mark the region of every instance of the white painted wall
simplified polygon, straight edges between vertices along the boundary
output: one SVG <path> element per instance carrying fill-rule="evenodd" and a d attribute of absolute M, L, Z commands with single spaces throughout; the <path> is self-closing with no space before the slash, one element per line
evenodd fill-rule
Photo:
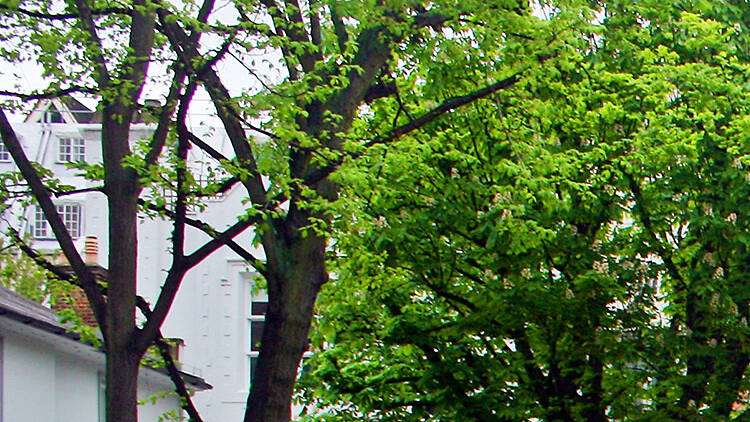
<path fill-rule="evenodd" d="M 100 377 L 104 370 L 104 355 L 93 348 L 55 334 L 44 332 L 24 324 L 0 317 L 0 333 L 2 389 L 0 396 L 2 403 L 2 421 L 9 422 L 101 422 L 100 406 L 103 401 Z M 155 394 L 159 394 L 157 402 L 144 404 L 139 407 L 139 420 L 145 422 L 156 422 L 166 412 L 173 411 L 182 414 L 177 397 L 174 393 L 164 394 L 173 388 L 168 376 L 146 369 L 141 369 L 139 380 L 139 398 L 146 399 Z"/>
<path fill-rule="evenodd" d="M 98 422 L 99 402 L 99 378 L 98 373 L 92 366 L 90 362 L 86 362 L 76 356 L 57 352 L 49 355 L 54 359 L 56 369 L 54 375 L 55 387 L 54 394 L 55 422 Z"/>
<path fill-rule="evenodd" d="M 55 421 L 55 355 L 49 351 L 40 348 L 20 337 L 5 335 L 3 343 L 3 370 L 4 380 L 3 403 L 3 421 Z"/>

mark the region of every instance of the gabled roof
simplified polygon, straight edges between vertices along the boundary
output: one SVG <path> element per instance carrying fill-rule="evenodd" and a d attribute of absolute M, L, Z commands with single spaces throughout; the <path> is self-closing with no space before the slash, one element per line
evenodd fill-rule
<path fill-rule="evenodd" d="M 0 315 L 15 320 L 42 330 L 67 337 L 76 340 L 80 340 L 80 336 L 77 333 L 69 332 L 60 324 L 56 315 L 52 310 L 4 287 L 0 285 Z"/>
<path fill-rule="evenodd" d="M 54 123 L 75 124 L 102 123 L 101 111 L 91 109 L 72 96 L 67 95 L 63 97 L 43 99 L 38 101 L 32 110 L 25 119 L 25 123 Z M 161 103 L 157 100 L 146 100 L 144 105 L 137 105 L 134 110 L 132 123 L 146 123 L 152 118 L 153 112 L 149 111 L 149 107 L 158 107 Z"/>
<path fill-rule="evenodd" d="M 54 334 L 76 341 L 81 341 L 79 334 L 67 330 L 64 326 L 60 324 L 57 315 L 50 309 L 40 304 L 26 298 L 0 285 L 0 317 L 8 318 L 42 331 Z M 186 383 L 196 390 L 204 390 L 214 388 L 200 377 L 180 371 L 181 376 Z M 148 369 L 167 375 L 166 368 L 148 368 Z M 98 353 L 104 354 L 103 350 L 97 350 Z"/>
<path fill-rule="evenodd" d="M 69 124 L 84 123 L 93 123 L 100 122 L 100 117 L 97 112 L 93 111 L 76 99 L 70 96 L 65 96 L 58 98 L 45 99 L 38 101 L 31 113 L 30 112 L 25 121 L 32 123 L 40 122 L 53 123 L 65 123 Z"/>

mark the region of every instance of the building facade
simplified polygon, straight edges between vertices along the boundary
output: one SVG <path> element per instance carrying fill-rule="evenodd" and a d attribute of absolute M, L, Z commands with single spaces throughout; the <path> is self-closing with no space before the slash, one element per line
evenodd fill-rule
<path fill-rule="evenodd" d="M 55 314 L 49 309 L 0 286 L 0 421 L 104 422 L 104 385 L 105 355 L 100 349 L 82 342 L 76 334 L 69 332 L 59 323 Z M 182 416 L 178 397 L 172 391 L 172 382 L 163 370 L 142 367 L 139 376 L 139 399 L 144 403 L 139 406 L 139 419 L 144 421 L 175 420 Z M 201 391 L 211 388 L 201 378 L 182 373 L 188 388 L 194 391 Z"/>
<path fill-rule="evenodd" d="M 182 338 L 185 345 L 180 357 L 183 369 L 204 378 L 214 389 L 196 395 L 195 403 L 205 420 L 241 420 L 250 383 L 251 366 L 258 353 L 257 346 L 251 345 L 252 339 L 258 339 L 262 329 L 265 295 L 253 288 L 254 272 L 235 254 L 225 247 L 215 252 L 186 275 L 169 316 L 162 329 L 165 337 Z M 51 172 L 63 184 L 73 186 L 81 193 L 54 198 L 57 208 L 79 251 L 83 252 L 85 237 L 98 238 L 99 264 L 106 268 L 108 255 L 107 202 L 105 195 L 95 189 L 102 182 L 86 180 L 77 175 L 80 171 L 69 166 L 74 162 L 102 163 L 101 128 L 97 114 L 72 98 L 42 100 L 24 122 L 13 125 L 28 158 Z M 144 213 L 139 219 L 138 234 L 138 293 L 152 303 L 156 301 L 167 270 L 171 265 L 171 222 Z M 33 239 L 33 246 L 40 251 L 54 253 L 59 247 L 41 211 L 34 205 L 15 204 L 6 214 L 3 224 L 12 226 Z M 221 195 L 207 199 L 202 209 L 192 208 L 190 218 L 200 219 L 218 230 L 226 228 L 244 213 L 243 190 L 235 188 Z M 199 127 L 193 131 L 226 156 L 232 156 L 229 141 L 222 132 Z M 217 164 L 194 147 L 190 152 L 189 163 L 198 179 L 214 171 Z M 131 144 L 146 140 L 153 133 L 154 125 L 146 123 L 134 123 L 131 127 Z M 186 253 L 194 250 L 209 238 L 195 229 L 187 232 Z M 11 158 L 0 142 L 0 172 L 16 170 Z M 252 234 L 248 231 L 236 239 L 241 245 L 250 245 Z M 254 254 L 262 257 L 262 251 L 254 250 Z"/>

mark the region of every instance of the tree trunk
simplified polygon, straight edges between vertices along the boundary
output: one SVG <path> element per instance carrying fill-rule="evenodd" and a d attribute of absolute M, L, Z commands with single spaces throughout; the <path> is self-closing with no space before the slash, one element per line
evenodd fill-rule
<path fill-rule="evenodd" d="M 128 350 L 123 350 L 120 348 L 115 348 L 107 353 L 106 374 L 106 413 L 108 422 L 133 422 L 137 421 L 137 391 L 140 357 Z"/>
<path fill-rule="evenodd" d="M 126 206 L 119 208 L 110 204 L 110 240 L 107 321 L 106 330 L 107 366 L 106 370 L 107 400 L 107 422 L 137 422 L 137 392 L 139 364 L 142 353 L 134 349 L 133 335 L 135 331 L 135 316 L 134 312 L 135 290 L 135 213 Z M 132 226 L 129 222 L 130 218 L 134 220 Z"/>
<path fill-rule="evenodd" d="M 137 246 L 137 180 L 133 170 L 122 166 L 123 159 L 130 154 L 129 141 L 130 110 L 120 105 L 105 110 L 103 122 L 103 149 L 105 173 L 105 189 L 108 197 L 109 243 L 107 293 L 107 310 L 104 337 L 107 351 L 106 392 L 107 422 L 137 422 L 137 404 L 138 366 L 144 350 L 136 350 L 135 345 L 136 326 L 135 321 Z"/>
<path fill-rule="evenodd" d="M 276 237 L 273 245 L 267 245 L 266 251 L 274 251 L 268 255 L 268 288 L 269 302 L 258 365 L 255 371 L 247 403 L 244 422 L 284 422 L 291 419 L 291 400 L 301 358 L 308 345 L 308 336 L 313 313 L 313 307 L 318 293 L 328 277 L 325 265 L 325 239 L 308 233 L 308 237 L 301 237 L 298 230 L 292 241 L 287 242 Z"/>

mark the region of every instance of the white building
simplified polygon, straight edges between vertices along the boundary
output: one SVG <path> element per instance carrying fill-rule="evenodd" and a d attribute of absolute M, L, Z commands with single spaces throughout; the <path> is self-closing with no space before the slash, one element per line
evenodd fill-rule
<path fill-rule="evenodd" d="M 72 422 L 104 422 L 104 384 L 105 356 L 101 350 L 81 342 L 76 334 L 68 332 L 58 323 L 56 315 L 49 309 L 4 288 L 0 287 L 0 422 L 31 421 Z M 163 370 L 142 368 L 139 375 L 139 398 L 144 402 L 139 407 L 139 419 L 145 421 L 156 421 L 168 415 L 178 416 L 182 415 L 177 395 L 172 392 L 172 382 Z M 188 388 L 194 391 L 200 391 L 211 387 L 200 378 L 182 373 Z"/>
<path fill-rule="evenodd" d="M 166 337 L 183 338 L 185 345 L 180 357 L 184 370 L 202 377 L 215 388 L 195 396 L 195 404 L 205 420 L 241 421 L 249 388 L 250 365 L 258 351 L 250 348 L 251 338 L 260 339 L 265 298 L 261 292 L 252 297 L 253 274 L 239 257 L 224 246 L 187 274 L 162 331 Z M 64 184 L 80 189 L 97 187 L 101 182 L 85 180 L 75 175 L 78 171 L 67 167 L 65 163 L 79 161 L 98 164 L 102 161 L 101 128 L 97 115 L 72 98 L 41 101 L 24 122 L 13 125 L 28 158 L 49 170 Z M 171 266 L 170 246 L 171 222 L 143 215 L 139 224 L 138 293 L 154 304 L 167 269 Z M 106 198 L 101 192 L 90 191 L 54 199 L 60 213 L 79 250 L 83 252 L 84 238 L 90 236 L 98 237 L 100 266 L 106 267 L 108 238 Z M 243 211 L 244 191 L 238 186 L 218 197 L 209 199 L 206 208 L 190 217 L 199 219 L 221 230 L 232 224 Z M 42 214 L 33 204 L 24 208 L 17 205 L 6 222 L 33 236 L 35 249 L 53 252 L 58 246 Z M 196 135 L 205 136 L 212 147 L 228 156 L 232 156 L 230 144 L 223 132 L 197 128 Z M 154 131 L 154 125 L 136 123 L 131 126 L 131 143 L 147 138 Z M 187 232 L 186 253 L 201 245 L 208 237 L 196 230 Z M 190 151 L 191 164 L 196 170 L 209 165 L 210 159 L 194 147 Z M 15 164 L 0 141 L 0 172 L 15 171 Z M 252 235 L 249 231 L 237 239 L 241 245 L 248 246 Z M 262 257 L 262 252 L 255 250 L 256 256 Z"/>

